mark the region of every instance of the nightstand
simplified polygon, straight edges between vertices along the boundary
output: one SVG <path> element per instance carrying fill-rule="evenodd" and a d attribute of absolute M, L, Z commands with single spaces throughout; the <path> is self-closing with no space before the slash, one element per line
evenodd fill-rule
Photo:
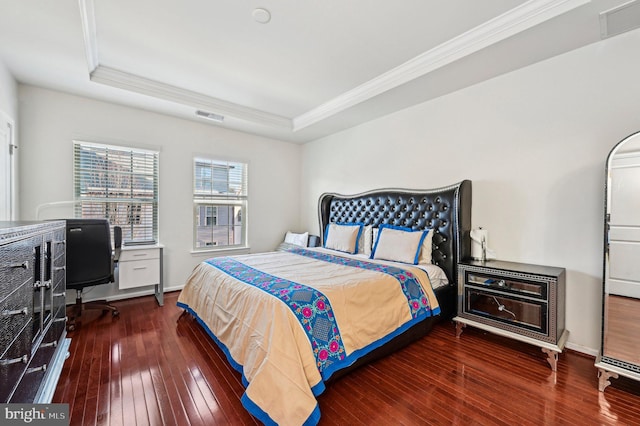
<path fill-rule="evenodd" d="M 458 301 L 457 316 L 453 319 L 456 323 L 456 332 L 458 339 L 464 327 L 468 325 L 507 337 L 541 347 L 553 371 L 557 369 L 558 354 L 562 352 L 569 333 L 565 328 L 565 268 L 560 268 L 494 260 L 488 261 L 478 261 L 468 260 L 458 264 Z"/>

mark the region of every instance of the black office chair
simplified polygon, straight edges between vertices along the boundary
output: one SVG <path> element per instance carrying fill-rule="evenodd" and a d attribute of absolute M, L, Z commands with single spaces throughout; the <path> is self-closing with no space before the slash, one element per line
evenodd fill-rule
<path fill-rule="evenodd" d="M 76 326 L 76 319 L 82 315 L 82 311 L 88 309 L 100 309 L 105 313 L 111 310 L 112 316 L 118 316 L 119 312 L 116 307 L 103 300 L 82 303 L 83 288 L 115 282 L 115 266 L 119 259 L 122 242 L 122 232 L 120 227 L 114 227 L 114 239 L 115 251 L 112 251 L 110 228 L 107 219 L 66 219 L 66 288 L 76 290 L 76 302 L 71 309 L 71 313 L 67 326 L 68 331 L 73 331 Z"/>

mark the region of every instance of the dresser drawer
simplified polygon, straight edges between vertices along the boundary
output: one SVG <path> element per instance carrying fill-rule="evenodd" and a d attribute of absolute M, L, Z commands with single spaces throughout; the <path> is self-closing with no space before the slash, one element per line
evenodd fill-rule
<path fill-rule="evenodd" d="M 66 293 L 64 285 L 55 288 L 52 294 L 52 307 L 51 309 L 54 316 L 57 316 L 56 312 L 62 307 L 65 307 L 66 303 Z"/>
<path fill-rule="evenodd" d="M 0 358 L 0 391 L 0 403 L 7 402 L 16 384 L 27 367 L 28 362 L 30 361 L 32 328 L 29 321 L 23 329 Z"/>
<path fill-rule="evenodd" d="M 6 294 L 11 293 L 14 289 L 28 281 L 32 282 L 36 268 L 33 247 L 42 243 L 40 238 L 30 238 L 0 247 L 2 255 L 0 258 L 0 294 Z"/>
<path fill-rule="evenodd" d="M 33 289 L 29 281 L 20 286 L 0 302 L 0 348 L 6 348 L 10 342 L 20 331 L 32 317 L 32 305 Z"/>
<path fill-rule="evenodd" d="M 118 284 L 120 289 L 139 287 L 144 286 L 155 285 L 160 282 L 160 273 L 159 258 L 151 259 L 123 262 L 119 263 L 119 270 L 118 274 L 119 280 Z"/>
<path fill-rule="evenodd" d="M 27 367 L 21 380 L 18 384 L 11 398 L 11 403 L 21 403 L 33 401 L 40 387 L 48 368 L 50 368 L 50 362 L 55 351 L 55 347 L 49 346 L 44 347 L 40 347 Z"/>

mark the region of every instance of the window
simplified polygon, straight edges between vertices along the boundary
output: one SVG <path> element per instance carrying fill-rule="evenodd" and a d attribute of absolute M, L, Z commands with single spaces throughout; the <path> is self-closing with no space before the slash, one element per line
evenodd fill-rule
<path fill-rule="evenodd" d="M 194 250 L 201 250 L 213 248 L 247 247 L 246 225 L 242 218 L 246 218 L 247 200 L 247 164 L 234 162 L 220 161 L 198 157 L 194 159 Z"/>
<path fill-rule="evenodd" d="M 76 209 L 75 216 L 83 218 L 107 218 L 112 226 L 121 226 L 123 233 L 123 241 L 128 244 L 148 244 L 157 242 L 158 220 L 158 152 L 138 149 L 81 142 L 74 142 L 74 178 Z"/>

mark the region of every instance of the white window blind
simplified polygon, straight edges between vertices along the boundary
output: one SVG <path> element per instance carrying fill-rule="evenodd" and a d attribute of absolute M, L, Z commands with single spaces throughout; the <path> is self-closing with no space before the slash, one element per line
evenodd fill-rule
<path fill-rule="evenodd" d="M 247 183 L 248 166 L 244 163 L 223 161 L 198 157 L 194 161 L 194 250 L 247 246 L 246 225 L 246 216 L 248 192 Z"/>
<path fill-rule="evenodd" d="M 74 142 L 74 178 L 76 209 L 76 217 L 89 218 L 107 218 L 112 226 L 121 226 L 123 233 L 123 241 L 128 244 L 148 244 L 157 242 L 158 216 L 158 152 L 138 149 L 81 142 Z"/>

